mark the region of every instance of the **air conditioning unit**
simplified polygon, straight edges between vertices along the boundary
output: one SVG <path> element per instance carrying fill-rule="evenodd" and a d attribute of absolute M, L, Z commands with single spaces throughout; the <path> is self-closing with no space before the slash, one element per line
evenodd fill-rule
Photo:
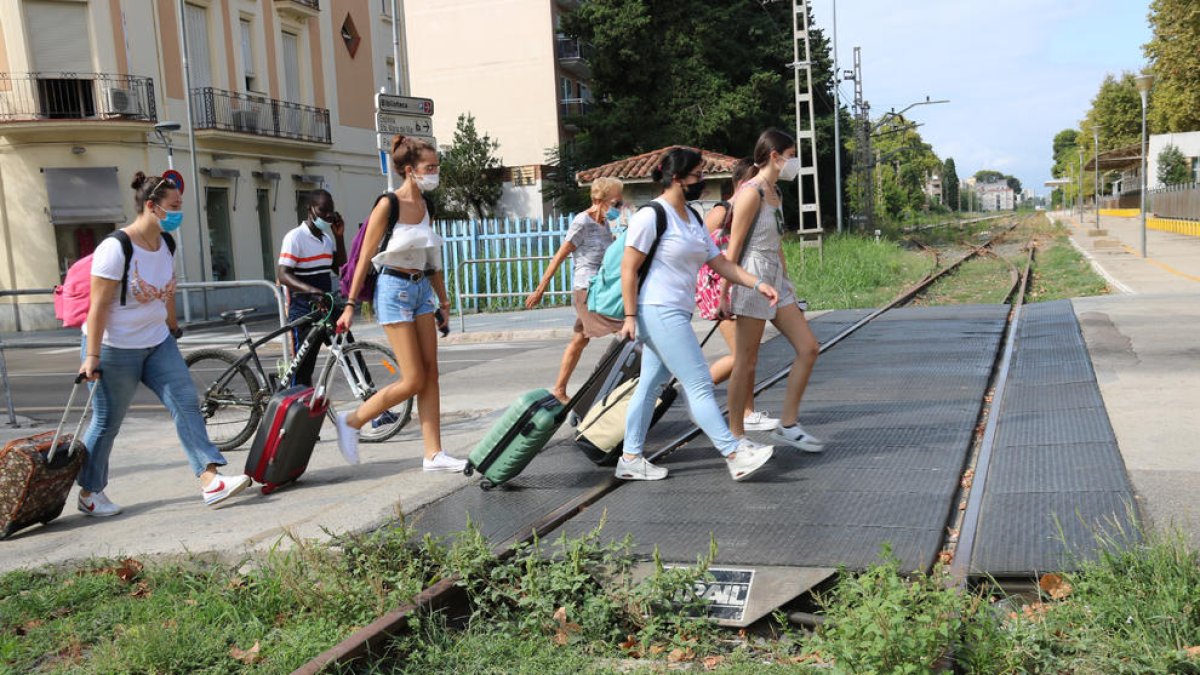
<path fill-rule="evenodd" d="M 141 107 L 141 103 L 137 95 L 130 90 L 117 88 L 105 88 L 105 99 L 108 105 L 108 112 L 112 114 L 133 115 L 139 116 L 144 114 Z"/>
<path fill-rule="evenodd" d="M 257 133 L 258 129 L 258 111 L 253 109 L 232 110 L 232 117 L 234 129 L 238 131 Z"/>

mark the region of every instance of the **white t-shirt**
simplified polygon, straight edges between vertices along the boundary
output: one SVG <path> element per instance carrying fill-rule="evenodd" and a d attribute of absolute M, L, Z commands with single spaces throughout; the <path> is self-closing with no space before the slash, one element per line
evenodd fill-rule
<path fill-rule="evenodd" d="M 116 289 L 109 309 L 102 343 L 111 347 L 127 349 L 139 349 L 157 346 L 167 339 L 169 332 L 167 325 L 167 303 L 174 301 L 176 283 L 172 255 L 164 240 L 157 251 L 144 250 L 134 241 L 130 263 L 126 304 L 120 305 L 120 289 Z M 92 261 L 92 276 L 121 282 L 125 258 L 119 240 L 109 236 L 95 249 Z M 86 336 L 86 323 L 82 329 Z"/>
<path fill-rule="evenodd" d="M 689 312 L 694 311 L 697 275 L 702 265 L 721 254 L 701 222 L 688 210 L 688 221 L 681 220 L 673 207 L 660 198 L 655 201 L 663 205 L 667 215 L 667 225 L 650 266 L 639 296 L 638 305 L 658 305 L 681 309 Z M 625 245 L 647 254 L 656 236 L 656 214 L 652 208 L 641 208 L 630 219 Z"/>
<path fill-rule="evenodd" d="M 325 280 L 325 284 L 313 284 L 328 289 L 328 276 L 332 273 L 335 248 L 335 243 L 331 235 L 314 235 L 307 223 L 303 222 L 286 233 L 281 246 L 280 255 L 277 262 L 279 266 L 293 268 L 293 274 L 304 277 L 319 276 Z M 311 283 L 311 279 L 304 280 Z"/>

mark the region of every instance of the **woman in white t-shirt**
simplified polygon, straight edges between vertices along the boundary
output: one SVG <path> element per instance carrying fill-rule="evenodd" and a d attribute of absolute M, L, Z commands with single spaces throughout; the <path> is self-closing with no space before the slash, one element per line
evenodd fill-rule
<path fill-rule="evenodd" d="M 567 232 L 563 242 L 543 275 L 537 288 L 526 298 L 525 307 L 532 310 L 540 301 L 552 278 L 568 256 L 573 258 L 572 302 L 577 315 L 573 336 L 564 353 L 555 385 L 551 391 L 564 405 L 569 399 L 566 390 L 569 379 L 590 339 L 610 335 L 620 330 L 622 323 L 615 319 L 587 310 L 588 282 L 599 272 L 605 252 L 614 239 L 609 223 L 618 219 L 622 205 L 623 184 L 615 177 L 599 177 L 590 187 L 592 207 L 576 216 Z"/>
<path fill-rule="evenodd" d="M 86 464 L 79 474 L 78 509 L 87 516 L 113 516 L 122 510 L 105 495 L 111 449 L 139 383 L 147 385 L 171 412 L 182 447 L 194 474 L 198 477 L 204 502 L 215 507 L 242 490 L 251 482 L 248 476 L 222 476 L 217 469 L 228 462 L 210 441 L 199 409 L 198 396 L 175 339 L 183 334 L 177 323 L 174 300 L 176 281 L 173 268 L 173 255 L 165 233 L 176 230 L 182 222 L 182 194 L 168 178 L 146 177 L 140 170 L 133 181 L 137 217 L 133 222 L 105 239 L 93 253 L 88 317 L 83 328 L 83 361 L 79 371 L 96 387 L 93 418 L 83 440 L 88 452 Z M 132 252 L 127 262 L 120 236 L 128 238 Z"/>
<path fill-rule="evenodd" d="M 658 394 L 672 374 L 683 385 L 690 414 L 724 457 L 733 480 L 743 480 L 762 467 L 771 458 L 774 448 L 733 436 L 715 400 L 712 378 L 692 326 L 697 274 L 705 262 L 722 277 L 738 285 L 756 289 L 772 306 L 778 297 L 774 288 L 725 258 L 709 236 L 700 217 L 686 203 L 698 199 L 704 188 L 702 158 L 695 150 L 676 147 L 666 153 L 652 176 L 665 190 L 656 201 L 665 211 L 667 223 L 639 290 L 639 271 L 657 237 L 656 209 L 642 208 L 630 221 L 622 264 L 622 286 L 625 315 L 621 335 L 632 339 L 638 336 L 644 343 L 639 381 L 628 410 L 623 454 L 614 473 L 619 478 L 629 480 L 658 480 L 666 477 L 668 470 L 648 462 L 641 454 Z"/>

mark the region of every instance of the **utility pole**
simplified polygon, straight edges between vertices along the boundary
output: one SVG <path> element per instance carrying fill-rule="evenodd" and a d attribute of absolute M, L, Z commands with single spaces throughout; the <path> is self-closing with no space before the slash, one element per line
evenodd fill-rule
<path fill-rule="evenodd" d="M 793 0 L 793 61 L 795 100 L 797 157 L 801 157 L 801 167 L 796 179 L 799 210 L 798 233 L 801 237 L 801 251 L 808 236 L 814 235 L 817 246 L 823 256 L 823 232 L 820 208 L 815 119 L 813 107 L 813 85 L 808 0 Z M 806 213 L 814 213 L 815 220 L 812 227 L 806 227 Z M 806 200 L 805 183 L 811 183 L 810 199 Z M 808 163 L 804 161 L 803 156 L 808 154 Z"/>
<path fill-rule="evenodd" d="M 1077 146 L 1079 158 L 1078 189 L 1079 220 L 1081 227 L 1084 219 L 1083 175 L 1084 171 L 1083 151 L 1082 144 L 1078 142 Z"/>
<path fill-rule="evenodd" d="M 852 112 L 855 119 L 856 148 L 853 159 L 854 171 L 857 175 L 861 194 L 863 213 L 863 227 L 868 230 L 874 222 L 874 182 L 871 173 L 873 162 L 873 155 L 871 149 L 871 129 L 869 105 L 865 100 L 863 94 L 861 56 L 861 46 L 853 48 L 853 70 L 846 73 L 845 78 L 854 82 L 854 98 Z"/>
<path fill-rule="evenodd" d="M 1100 205 L 1099 201 L 1100 197 L 1099 186 L 1099 168 L 1098 132 L 1102 125 L 1093 126 L 1094 142 L 1094 204 L 1096 212 L 1096 224 L 1095 229 L 1101 230 L 1100 219 Z"/>
<path fill-rule="evenodd" d="M 204 233 L 207 228 L 200 184 L 198 180 L 198 161 L 195 136 L 194 111 L 189 52 L 188 32 L 186 25 L 186 16 L 187 6 L 184 0 L 178 0 L 177 5 L 181 43 L 181 57 L 184 79 L 184 96 L 186 108 L 186 119 L 190 158 L 190 178 L 196 207 L 199 266 L 199 281 L 205 281 L 205 246 Z M 203 288 L 202 293 L 204 300 L 206 318 L 208 313 L 207 298 L 207 290 Z M 189 321 L 190 317 L 185 316 L 185 321 Z M 186 304 L 184 309 L 191 309 Z"/>
<path fill-rule="evenodd" d="M 833 113 L 834 117 L 834 143 L 836 230 L 840 234 L 843 230 L 843 199 L 841 157 L 840 122 L 840 88 L 841 76 L 838 59 L 837 20 L 837 0 L 833 0 L 832 7 L 833 38 L 832 47 L 833 51 L 834 97 Z"/>

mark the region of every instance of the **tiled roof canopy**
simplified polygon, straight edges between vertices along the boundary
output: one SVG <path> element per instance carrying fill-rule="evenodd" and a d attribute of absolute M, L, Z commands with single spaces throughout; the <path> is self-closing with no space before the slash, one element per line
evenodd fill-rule
<path fill-rule="evenodd" d="M 671 146 L 619 160 L 581 171 L 576 174 L 577 181 L 585 187 L 598 177 L 614 177 L 626 182 L 634 183 L 651 181 L 651 173 L 667 152 L 675 148 L 688 146 Z M 718 178 L 727 178 L 732 176 L 732 168 L 737 158 L 696 148 L 688 148 L 701 153 L 703 170 L 707 177 Z"/>

